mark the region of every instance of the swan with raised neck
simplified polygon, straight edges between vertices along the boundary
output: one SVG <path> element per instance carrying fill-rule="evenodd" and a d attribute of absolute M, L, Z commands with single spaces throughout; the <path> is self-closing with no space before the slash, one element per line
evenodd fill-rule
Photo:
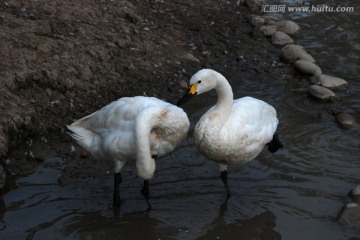
<path fill-rule="evenodd" d="M 194 131 L 194 135 L 195 143 L 199 151 L 208 158 L 218 163 L 219 169 L 229 197 L 231 193 L 227 183 L 227 164 L 231 163 L 244 164 L 252 160 L 261 152 L 265 145 L 269 145 L 269 151 L 274 152 L 283 146 L 276 133 L 278 122 L 275 109 L 264 101 L 250 97 L 244 97 L 239 99 L 233 100 L 233 94 L 232 89 L 228 81 L 222 74 L 210 69 L 202 69 L 193 75 L 190 81 L 190 85 L 184 96 L 178 101 L 178 105 L 184 104 L 194 96 L 201 94 L 214 89 L 217 94 L 217 103 L 202 116 L 196 125 Z"/>

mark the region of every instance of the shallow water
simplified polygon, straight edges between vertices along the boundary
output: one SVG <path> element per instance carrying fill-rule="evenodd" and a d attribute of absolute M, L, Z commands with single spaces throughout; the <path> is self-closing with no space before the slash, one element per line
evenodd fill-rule
<path fill-rule="evenodd" d="M 151 197 L 152 211 L 147 211 L 147 205 L 139 192 L 143 182 L 135 176 L 134 166 L 126 166 L 123 172 L 123 182 L 121 186 L 122 205 L 119 212 L 112 209 L 112 163 L 99 163 L 91 158 L 84 159 L 68 155 L 72 143 L 68 137 L 41 139 L 33 139 L 33 144 L 23 147 L 44 160 L 34 172 L 14 179 L 16 184 L 0 199 L 0 239 L 335 239 L 360 238 L 360 222 L 344 225 L 336 224 L 336 217 L 343 205 L 349 202 L 348 191 L 360 183 L 360 127 L 349 130 L 341 129 L 327 113 L 327 109 L 337 104 L 331 103 L 321 103 L 310 98 L 302 90 L 308 86 L 308 80 L 284 74 L 280 79 L 267 78 L 245 71 L 229 76 L 236 97 L 251 95 L 267 101 L 278 110 L 280 123 L 278 132 L 286 148 L 274 154 L 264 151 L 254 160 L 245 166 L 229 166 L 229 181 L 233 195 L 226 203 L 224 190 L 216 165 L 199 154 L 193 145 L 192 132 L 179 149 L 157 163 L 156 175 L 151 182 Z M 314 56 L 324 73 L 344 78 L 350 83 L 349 92 L 338 92 L 342 99 L 339 104 L 344 111 L 359 116 L 360 73 L 359 58 L 360 54 L 359 15 L 359 11 L 353 13 L 333 14 L 298 14 L 293 16 L 304 30 L 295 40 Z M 188 113 L 193 126 L 199 118 L 214 102 L 214 92 L 198 97 L 183 107 Z M 229 63 L 230 72 L 235 72 L 237 65 Z M 344 1 L 343 5 L 351 5 L 352 1 Z"/>

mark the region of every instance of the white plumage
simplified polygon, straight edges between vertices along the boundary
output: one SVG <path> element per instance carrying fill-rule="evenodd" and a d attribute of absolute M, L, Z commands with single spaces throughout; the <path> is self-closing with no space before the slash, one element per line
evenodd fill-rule
<path fill-rule="evenodd" d="M 125 97 L 113 102 L 99 110 L 87 116 L 76 121 L 67 127 L 72 133 L 71 135 L 77 142 L 81 146 L 96 158 L 113 160 L 115 164 L 114 203 L 116 205 L 120 204 L 120 199 L 118 186 L 121 181 L 120 171 L 127 161 L 136 161 L 137 175 L 145 180 L 142 192 L 147 200 L 149 196 L 148 180 L 152 178 L 155 170 L 155 158 L 160 158 L 166 155 L 178 147 L 187 135 L 190 123 L 186 114 L 182 109 L 153 97 L 146 97 L 138 96 L 136 97 Z"/>
<path fill-rule="evenodd" d="M 278 123 L 275 109 L 264 101 L 250 97 L 244 97 L 233 101 L 233 93 L 230 85 L 224 76 L 214 70 L 208 69 L 203 69 L 196 73 L 190 80 L 190 86 L 187 92 L 181 100 L 179 100 L 178 105 L 185 103 L 193 96 L 215 89 L 218 97 L 216 105 L 208 110 L 200 119 L 195 127 L 194 134 L 195 144 L 200 152 L 210 159 L 218 163 L 221 173 L 221 177 L 227 189 L 228 195 L 230 197 L 230 190 L 227 183 L 227 164 L 244 164 L 252 160 L 261 152 L 265 145 L 269 144 L 269 151 L 274 152 L 283 146 L 277 137 L 276 130 Z"/>

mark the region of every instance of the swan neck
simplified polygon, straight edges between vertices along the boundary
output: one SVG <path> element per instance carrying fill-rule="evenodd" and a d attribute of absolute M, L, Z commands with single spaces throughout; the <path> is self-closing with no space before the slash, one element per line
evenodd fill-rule
<path fill-rule="evenodd" d="M 157 113 L 161 111 L 161 109 L 154 107 L 149 107 L 141 112 L 136 119 L 134 133 L 135 131 L 134 139 L 136 151 L 136 162 L 137 172 L 138 176 L 145 180 L 151 179 L 154 173 L 155 169 L 155 164 L 154 160 L 151 155 L 150 142 L 150 136 L 152 129 L 156 126 L 157 122 Z"/>
<path fill-rule="evenodd" d="M 215 89 L 217 93 L 217 102 L 214 111 L 221 113 L 222 118 L 223 118 L 227 119 L 230 115 L 233 103 L 233 94 L 232 89 L 229 83 L 226 79 L 226 78 L 221 75 L 218 77 L 217 84 L 215 88 Z"/>

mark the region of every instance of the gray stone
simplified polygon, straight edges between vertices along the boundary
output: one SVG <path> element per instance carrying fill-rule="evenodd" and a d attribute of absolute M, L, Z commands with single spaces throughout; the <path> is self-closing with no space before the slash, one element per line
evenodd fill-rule
<path fill-rule="evenodd" d="M 344 207 L 343 207 L 338 215 L 337 220 L 338 223 L 341 224 L 346 225 L 350 225 L 357 224 L 356 221 L 357 223 L 360 219 L 360 206 L 356 203 L 352 203 L 354 202 L 346 204 Z"/>
<path fill-rule="evenodd" d="M 341 113 L 336 116 L 336 120 L 340 126 L 347 129 L 355 127 L 357 124 L 357 122 L 355 118 L 349 114 L 345 113 Z M 360 198 L 360 186 L 359 184 L 357 192 Z"/>
<path fill-rule="evenodd" d="M 311 55 L 307 53 L 303 47 L 299 45 L 298 45 L 291 44 L 287 45 L 281 49 L 282 56 L 281 57 L 286 61 L 292 63 L 298 60 L 303 60 L 311 62 L 315 62 L 315 60 Z"/>
<path fill-rule="evenodd" d="M 181 59 L 189 62 L 193 62 L 200 63 L 200 60 L 193 55 L 194 54 L 188 53 L 180 57 Z"/>
<path fill-rule="evenodd" d="M 273 34 L 276 30 L 276 29 L 275 25 L 264 25 L 260 27 L 260 29 L 265 35 L 266 36 L 272 36 Z"/>
<path fill-rule="evenodd" d="M 309 94 L 314 97 L 320 100 L 325 101 L 330 101 L 336 98 L 336 94 L 332 91 L 328 89 L 321 86 L 315 85 L 311 85 L 308 90 Z"/>
<path fill-rule="evenodd" d="M 308 61 L 302 60 L 298 60 L 294 63 L 294 67 L 301 72 L 306 74 L 317 75 L 321 74 L 322 72 L 320 68 L 320 67 L 313 63 Z"/>
<path fill-rule="evenodd" d="M 183 80 L 181 80 L 180 83 L 179 82 L 181 88 L 186 89 L 189 87 L 187 82 Z"/>
<path fill-rule="evenodd" d="M 267 2 L 264 0 L 246 0 L 246 4 L 250 10 L 251 12 L 256 13 L 261 13 L 263 8 L 263 7 L 267 5 Z"/>
<path fill-rule="evenodd" d="M 265 23 L 265 19 L 263 17 L 255 15 L 250 15 L 249 18 L 249 23 L 254 27 L 259 27 L 264 25 Z"/>
<path fill-rule="evenodd" d="M 267 37 L 265 35 L 265 34 L 261 31 L 259 27 L 254 27 L 251 32 L 251 36 L 254 38 L 259 38 L 259 39 Z"/>
<path fill-rule="evenodd" d="M 360 185 L 358 185 L 353 189 L 351 190 L 349 194 L 351 198 L 353 198 L 356 202 L 360 202 Z"/>
<path fill-rule="evenodd" d="M 323 74 L 319 74 L 321 75 L 316 75 L 312 77 L 311 76 L 311 81 L 313 84 L 317 84 L 330 89 L 345 89 L 348 85 L 348 83 L 343 79 L 327 75 Z"/>
<path fill-rule="evenodd" d="M 263 19 L 264 17 L 266 21 L 271 22 L 276 22 L 281 21 L 281 20 L 283 17 L 283 15 L 278 13 L 264 13 L 266 14 L 262 15 Z"/>
<path fill-rule="evenodd" d="M 294 41 L 290 36 L 285 33 L 281 31 L 275 31 L 272 35 L 272 44 L 279 46 L 281 46 L 293 43 Z"/>
<path fill-rule="evenodd" d="M 280 22 L 276 22 L 275 25 L 278 31 L 281 31 L 290 35 L 293 35 L 297 33 L 300 29 L 299 25 L 292 21 L 278 21 Z"/>

